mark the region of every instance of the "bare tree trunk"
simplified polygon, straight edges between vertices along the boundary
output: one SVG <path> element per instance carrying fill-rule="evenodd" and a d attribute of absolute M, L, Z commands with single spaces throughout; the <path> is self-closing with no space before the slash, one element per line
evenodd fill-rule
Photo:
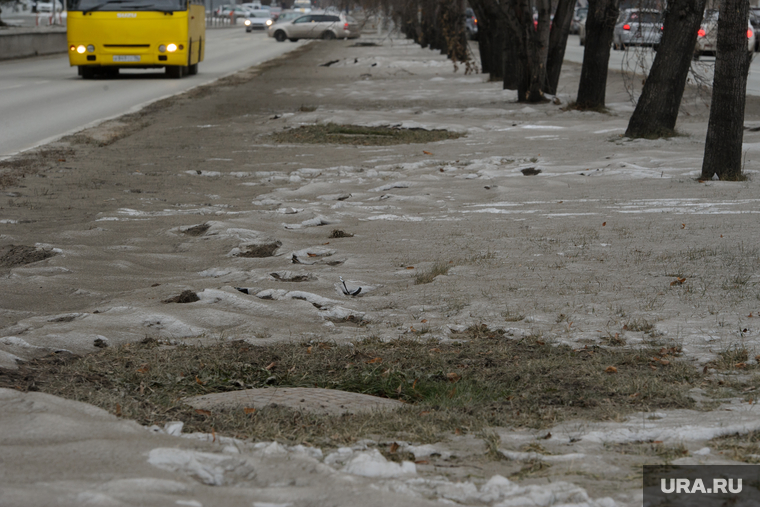
<path fill-rule="evenodd" d="M 419 43 L 423 48 L 428 47 L 431 49 L 437 49 L 435 40 L 436 38 L 435 30 L 436 10 L 437 0 L 421 0 L 420 2 L 421 12 L 419 26 L 420 24 L 420 38 Z"/>
<path fill-rule="evenodd" d="M 505 41 L 505 29 L 504 24 L 501 20 L 498 7 L 493 0 L 469 0 L 478 20 L 478 44 L 481 61 L 481 69 L 483 73 L 489 73 L 491 81 L 501 80 L 504 75 L 503 53 Z"/>
<path fill-rule="evenodd" d="M 552 95 L 556 94 L 558 84 L 571 24 L 574 12 L 576 0 L 559 0 L 555 13 L 551 28 L 549 40 L 549 46 L 547 62 L 547 85 L 545 91 Z"/>
<path fill-rule="evenodd" d="M 443 52 L 448 55 L 451 60 L 455 62 L 466 62 L 468 59 L 468 44 L 465 27 L 465 20 L 464 15 L 465 9 L 462 0 L 439 0 L 439 31 L 444 41 L 444 46 Z"/>
<path fill-rule="evenodd" d="M 605 106 L 606 86 L 610 49 L 614 27 L 619 11 L 619 0 L 589 0 L 588 13 L 586 24 L 586 44 L 584 48 L 584 56 L 576 104 L 579 109 L 600 109 Z"/>
<path fill-rule="evenodd" d="M 551 24 L 551 0 L 535 0 L 538 10 L 538 20 L 534 30 L 532 20 L 529 32 L 528 45 L 528 57 L 530 73 L 529 89 L 526 99 L 529 102 L 537 102 L 545 100 L 543 91 L 546 87 L 547 83 L 547 65 Z"/>
<path fill-rule="evenodd" d="M 701 177 L 709 180 L 715 173 L 722 180 L 736 181 L 742 179 L 742 154 L 743 128 L 747 77 L 752 54 L 748 52 L 747 31 L 747 21 L 749 14 L 749 0 L 724 0 L 719 13 L 716 58 L 711 105 Z"/>
<path fill-rule="evenodd" d="M 505 88 L 508 88 L 507 79 L 515 79 L 517 83 L 518 101 L 525 102 L 539 102 L 544 100 L 543 89 L 546 83 L 546 61 L 548 54 L 548 47 L 550 24 L 550 0 L 536 0 L 538 11 L 538 23 L 534 26 L 533 13 L 530 0 L 512 0 L 506 9 L 502 10 L 513 38 L 507 40 L 507 48 L 505 52 Z M 511 57 L 516 56 L 515 72 L 510 72 Z"/>
<path fill-rule="evenodd" d="M 403 4 L 403 8 L 400 10 L 399 17 L 400 15 L 399 23 L 401 30 L 407 38 L 413 39 L 416 43 L 420 43 L 418 15 L 418 1 L 408 1 Z"/>
<path fill-rule="evenodd" d="M 520 61 L 520 50 L 521 40 L 516 31 L 512 29 L 507 29 L 504 44 L 504 49 L 502 54 L 503 84 L 503 89 L 518 90 L 522 79 L 521 73 L 522 69 Z"/>
<path fill-rule="evenodd" d="M 625 135 L 629 137 L 637 137 L 654 138 L 673 135 L 697 36 L 705 8 L 706 0 L 672 0 L 665 12 L 664 29 L 657 53 L 634 112 L 629 122 Z"/>

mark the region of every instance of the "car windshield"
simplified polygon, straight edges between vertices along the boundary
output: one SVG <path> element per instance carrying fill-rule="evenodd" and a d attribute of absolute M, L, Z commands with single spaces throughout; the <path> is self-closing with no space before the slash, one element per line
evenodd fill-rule
<path fill-rule="evenodd" d="M 250 17 L 263 18 L 270 18 L 271 16 L 269 12 L 270 11 L 258 10 L 256 11 L 252 11 L 250 15 Z"/>
<path fill-rule="evenodd" d="M 632 12 L 629 17 L 627 21 L 641 23 L 656 24 L 660 22 L 660 14 L 655 12 Z"/>
<path fill-rule="evenodd" d="M 286 21 L 295 19 L 302 16 L 304 14 L 299 12 L 298 13 L 294 12 L 287 12 L 285 13 L 281 13 L 279 17 L 278 16 L 278 21 Z"/>
<path fill-rule="evenodd" d="M 170 12 L 187 10 L 187 0 L 67 0 L 67 9 L 71 11 L 81 11 L 85 12 L 96 11 L 153 11 Z"/>

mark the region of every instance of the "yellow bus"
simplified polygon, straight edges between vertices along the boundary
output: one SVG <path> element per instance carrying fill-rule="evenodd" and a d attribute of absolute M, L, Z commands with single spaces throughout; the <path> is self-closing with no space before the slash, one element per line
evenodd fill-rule
<path fill-rule="evenodd" d="M 68 13 L 67 26 L 70 65 L 78 67 L 79 75 L 86 80 L 99 75 L 116 76 L 121 68 L 164 68 L 168 77 L 177 78 L 198 73 L 198 63 L 204 59 L 206 37 L 205 30 L 205 10 L 202 0 L 67 0 Z"/>

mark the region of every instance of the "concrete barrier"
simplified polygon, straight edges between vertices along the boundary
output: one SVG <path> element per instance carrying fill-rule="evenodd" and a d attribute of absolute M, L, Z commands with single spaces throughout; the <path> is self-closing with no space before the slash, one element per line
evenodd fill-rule
<path fill-rule="evenodd" d="M 67 41 L 65 28 L 59 27 L 40 27 L 38 28 L 10 28 L 0 29 L 0 60 L 63 53 L 67 53 Z"/>

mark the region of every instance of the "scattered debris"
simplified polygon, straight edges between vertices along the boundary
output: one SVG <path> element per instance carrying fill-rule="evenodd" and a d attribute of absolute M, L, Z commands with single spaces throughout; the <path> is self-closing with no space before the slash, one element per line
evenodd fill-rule
<path fill-rule="evenodd" d="M 242 250 L 236 255 L 237 257 L 254 258 L 262 258 L 275 256 L 274 255 L 276 251 L 282 244 L 279 240 L 275 242 L 245 246 L 246 250 Z"/>
<path fill-rule="evenodd" d="M 269 275 L 280 281 L 285 282 L 304 282 L 313 280 L 314 276 L 310 273 L 294 273 L 290 271 L 283 271 L 279 272 L 275 272 Z"/>
<path fill-rule="evenodd" d="M 190 290 L 184 290 L 180 295 L 164 300 L 164 303 L 190 303 L 195 302 L 201 300 L 198 296 L 194 291 Z"/>
<path fill-rule="evenodd" d="M 522 174 L 526 176 L 531 176 L 540 174 L 542 171 L 533 167 L 529 167 L 531 168 L 526 168 L 521 170 Z"/>
<path fill-rule="evenodd" d="M 341 60 L 332 60 L 326 63 L 319 65 L 323 67 L 328 67 L 334 64 L 339 62 Z"/>
<path fill-rule="evenodd" d="M 347 238 L 355 236 L 353 235 L 355 234 L 345 232 L 345 231 L 338 229 L 334 229 L 331 233 L 329 237 L 330 238 Z"/>
<path fill-rule="evenodd" d="M 347 295 L 356 296 L 360 294 L 362 289 L 361 287 L 353 291 L 350 291 L 347 287 L 345 282 L 342 277 L 340 277 L 340 281 L 343 287 L 342 288 L 344 295 Z"/>

